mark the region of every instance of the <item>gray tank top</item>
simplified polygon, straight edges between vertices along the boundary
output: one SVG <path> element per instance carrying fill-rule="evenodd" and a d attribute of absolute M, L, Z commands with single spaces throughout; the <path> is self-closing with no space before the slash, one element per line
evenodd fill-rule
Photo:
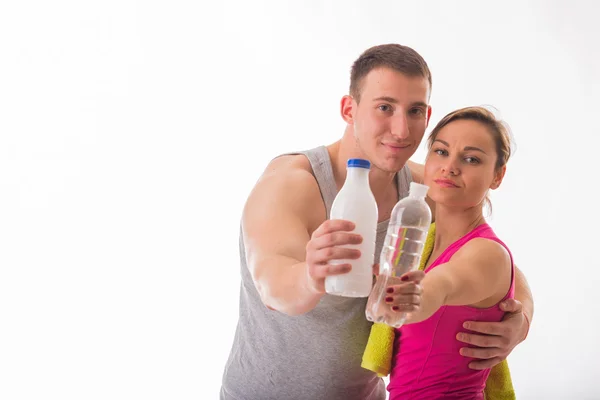
<path fill-rule="evenodd" d="M 291 316 L 269 309 L 262 303 L 247 267 L 243 239 L 240 233 L 241 289 L 240 296 L 239 317 L 233 344 L 224 372 L 220 395 L 220 400 L 382 400 L 386 398 L 384 381 L 375 374 L 361 367 L 362 356 L 370 333 L 371 324 L 365 317 L 366 298 L 347 298 L 325 294 L 313 311 L 297 316 Z M 304 154 L 309 160 L 326 208 L 328 218 L 337 189 L 328 152 L 325 146 L 293 154 Z M 412 177 L 406 165 L 397 175 L 399 198 L 407 197 Z M 377 263 L 389 222 L 385 221 L 378 224 L 375 257 Z"/>

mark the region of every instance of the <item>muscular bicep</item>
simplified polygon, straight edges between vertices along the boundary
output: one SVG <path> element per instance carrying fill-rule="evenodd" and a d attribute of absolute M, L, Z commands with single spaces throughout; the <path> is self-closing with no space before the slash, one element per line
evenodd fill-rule
<path fill-rule="evenodd" d="M 532 292 L 530 287 L 525 276 L 521 270 L 515 265 L 515 298 L 523 304 L 524 310 L 528 317 L 530 321 L 533 317 L 534 309 L 534 304 Z"/>
<path fill-rule="evenodd" d="M 531 290 L 529 286 L 528 282 L 523 272 L 518 268 L 516 264 L 515 265 L 515 288 L 517 291 L 522 293 L 527 296 L 531 299 Z"/>
<path fill-rule="evenodd" d="M 310 204 L 315 202 L 313 190 L 316 183 L 311 175 L 305 171 L 292 171 L 284 174 L 280 173 L 269 174 L 261 178 L 251 193 L 245 206 L 242 219 L 242 229 L 244 240 L 247 263 L 255 283 L 263 282 L 267 283 L 282 268 L 304 261 L 305 257 L 306 245 L 310 239 L 311 221 L 312 217 Z"/>

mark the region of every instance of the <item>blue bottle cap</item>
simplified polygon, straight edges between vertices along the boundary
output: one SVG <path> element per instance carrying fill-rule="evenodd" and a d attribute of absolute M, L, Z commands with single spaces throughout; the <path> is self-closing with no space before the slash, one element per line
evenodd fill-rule
<path fill-rule="evenodd" d="M 347 164 L 348 167 L 357 167 L 361 168 L 370 169 L 371 164 L 368 160 L 356 158 L 352 158 L 354 159 L 348 159 Z"/>

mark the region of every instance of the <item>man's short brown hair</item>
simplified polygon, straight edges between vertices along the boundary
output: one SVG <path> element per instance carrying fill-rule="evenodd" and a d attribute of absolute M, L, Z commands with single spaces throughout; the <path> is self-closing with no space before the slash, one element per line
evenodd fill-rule
<path fill-rule="evenodd" d="M 427 79 L 431 90 L 432 82 L 431 73 L 427 64 L 421 55 L 409 47 L 397 44 L 385 44 L 372 47 L 363 52 L 351 67 L 350 94 L 358 103 L 360 99 L 361 84 L 364 77 L 375 68 L 386 67 L 411 77 L 415 77 L 420 76 Z"/>

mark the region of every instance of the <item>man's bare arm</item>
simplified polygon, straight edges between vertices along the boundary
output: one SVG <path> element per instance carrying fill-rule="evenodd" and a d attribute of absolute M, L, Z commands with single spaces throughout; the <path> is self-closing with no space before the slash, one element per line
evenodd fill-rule
<path fill-rule="evenodd" d="M 533 320 L 534 308 L 534 303 L 532 293 L 524 274 L 522 272 L 515 264 L 515 297 L 522 305 L 526 321 L 526 326 L 524 326 L 522 340 L 524 340 L 527 335 L 532 318 Z"/>
<path fill-rule="evenodd" d="M 408 166 L 412 176 L 413 181 L 417 182 L 418 183 L 423 183 L 424 175 L 424 165 L 419 163 L 414 162 L 410 160 L 407 161 L 407 166 Z"/>
<path fill-rule="evenodd" d="M 315 206 L 321 200 L 317 184 L 310 172 L 297 168 L 293 168 L 283 160 L 274 160 L 251 192 L 244 209 L 242 219 L 242 229 L 248 266 L 254 282 L 264 304 L 270 308 L 292 315 L 300 314 L 314 308 L 323 295 L 310 290 L 307 284 L 306 246 L 310 238 L 309 228 L 311 217 L 315 212 Z"/>

